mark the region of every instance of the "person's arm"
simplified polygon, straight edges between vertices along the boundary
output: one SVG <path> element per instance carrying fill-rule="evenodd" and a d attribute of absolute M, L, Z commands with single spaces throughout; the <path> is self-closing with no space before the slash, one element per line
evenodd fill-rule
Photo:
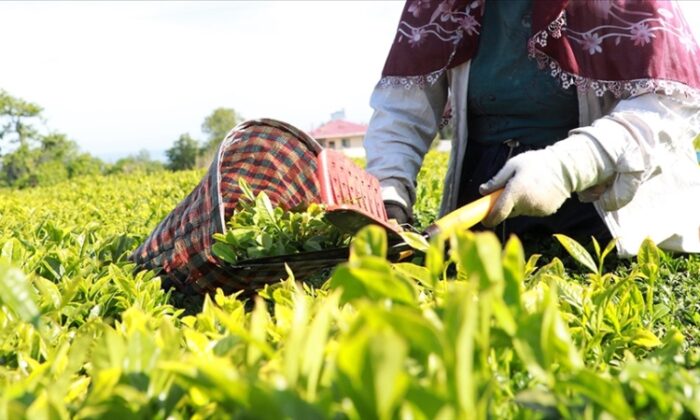
<path fill-rule="evenodd" d="M 420 88 L 416 87 L 406 88 L 402 86 L 380 87 L 375 88 L 370 103 L 374 110 L 364 141 L 367 160 L 367 171 L 379 179 L 382 190 L 382 196 L 389 211 L 395 210 L 390 216 L 411 218 L 413 205 L 415 201 L 415 182 L 424 158 L 438 130 L 447 97 L 447 86 L 446 77 L 444 76 L 434 84 Z M 400 223 L 407 221 L 399 219 Z"/>
<path fill-rule="evenodd" d="M 506 188 L 484 223 L 491 227 L 507 218 L 519 215 L 542 216 L 554 213 L 572 193 L 577 192 L 583 201 L 599 201 L 604 211 L 618 210 L 631 201 L 640 185 L 660 169 L 654 158 L 655 152 L 661 148 L 669 149 L 684 153 L 693 148 L 681 143 L 692 139 L 699 129 L 690 119 L 698 113 L 698 109 L 666 95 L 656 94 L 647 94 L 620 101 L 610 114 L 598 119 L 590 126 L 572 130 L 569 137 L 541 150 L 527 152 L 510 159 L 493 179 L 481 186 L 480 191 L 485 194 L 500 188 Z"/>

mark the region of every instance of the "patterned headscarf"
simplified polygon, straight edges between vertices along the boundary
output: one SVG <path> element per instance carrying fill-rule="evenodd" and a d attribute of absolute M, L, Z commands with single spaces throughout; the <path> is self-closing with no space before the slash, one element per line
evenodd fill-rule
<path fill-rule="evenodd" d="M 532 33 L 527 46 L 530 55 L 566 88 L 575 84 L 580 91 L 594 90 L 600 97 L 608 91 L 619 97 L 627 97 L 660 90 L 670 93 L 679 92 L 700 101 L 700 49 L 676 2 L 660 0 L 532 0 Z M 445 71 L 471 59 L 477 52 L 486 0 L 408 0 L 405 6 L 396 35 L 383 71 L 380 86 L 423 86 L 434 83 Z"/>

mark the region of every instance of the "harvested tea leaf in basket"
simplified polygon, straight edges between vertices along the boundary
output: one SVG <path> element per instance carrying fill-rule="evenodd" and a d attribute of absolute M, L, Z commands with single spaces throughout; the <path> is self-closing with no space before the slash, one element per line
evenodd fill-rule
<path fill-rule="evenodd" d="M 227 232 L 214 235 L 215 243 L 212 249 L 214 254 L 223 261 L 233 265 L 240 261 L 258 258 L 314 251 L 347 246 L 351 238 L 350 234 L 344 233 L 324 219 L 324 206 L 313 202 L 304 210 L 286 210 L 278 206 L 273 206 L 268 196 L 263 192 L 255 195 L 242 177 L 239 182 L 243 197 L 227 224 Z"/>

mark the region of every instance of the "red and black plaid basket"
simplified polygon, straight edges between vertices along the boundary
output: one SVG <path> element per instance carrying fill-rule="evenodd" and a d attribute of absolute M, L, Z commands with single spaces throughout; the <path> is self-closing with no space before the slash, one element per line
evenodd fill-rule
<path fill-rule="evenodd" d="M 264 190 L 273 204 L 289 209 L 320 200 L 320 189 L 317 174 L 317 156 L 322 149 L 316 141 L 304 132 L 288 124 L 270 119 L 249 120 L 236 126 L 224 139 L 207 173 L 195 189 L 158 225 L 147 239 L 131 254 L 131 259 L 139 266 L 160 272 L 166 286 L 172 285 L 187 293 L 208 293 L 220 288 L 226 293 L 259 289 L 264 284 L 278 281 L 286 277 L 283 265 L 270 267 L 266 270 L 236 270 L 217 259 L 212 253 L 212 234 L 225 231 L 225 221 L 230 218 L 242 194 L 237 180 L 242 176 L 256 194 Z M 292 271 L 300 278 L 333 263 L 308 261 L 296 264 Z"/>

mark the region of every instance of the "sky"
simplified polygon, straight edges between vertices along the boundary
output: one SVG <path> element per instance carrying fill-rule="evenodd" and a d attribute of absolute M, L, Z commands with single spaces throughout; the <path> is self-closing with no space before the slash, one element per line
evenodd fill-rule
<path fill-rule="evenodd" d="M 347 119 L 366 123 L 372 114 L 368 104 L 372 88 L 378 80 L 402 7 L 399 1 L 236 2 L 0 2 L 0 38 L 3 42 L 0 70 L 0 87 L 11 94 L 42 105 L 48 129 L 68 134 L 85 151 L 99 155 L 166 149 L 184 132 L 203 140 L 200 128 L 205 117 L 218 107 L 232 107 L 245 118 L 269 117 L 286 121 L 307 131 L 328 120 L 332 112 L 345 108 Z"/>
<path fill-rule="evenodd" d="M 12 95 L 38 104 L 44 108 L 45 129 L 64 133 L 76 141 L 83 151 L 109 159 L 146 149 L 155 152 L 167 149 L 184 132 L 202 140 L 201 123 L 216 107 L 232 107 L 245 118 L 269 117 L 286 121 L 308 131 L 327 121 L 333 112 L 344 108 L 347 119 L 366 123 L 370 117 L 369 96 L 380 75 L 403 5 L 402 1 L 357 1 L 325 1 L 101 2 L 0 2 L 0 37 L 3 41 L 0 69 L 0 87 Z M 700 28 L 700 1 L 684 0 L 681 4 L 696 29 Z"/>

